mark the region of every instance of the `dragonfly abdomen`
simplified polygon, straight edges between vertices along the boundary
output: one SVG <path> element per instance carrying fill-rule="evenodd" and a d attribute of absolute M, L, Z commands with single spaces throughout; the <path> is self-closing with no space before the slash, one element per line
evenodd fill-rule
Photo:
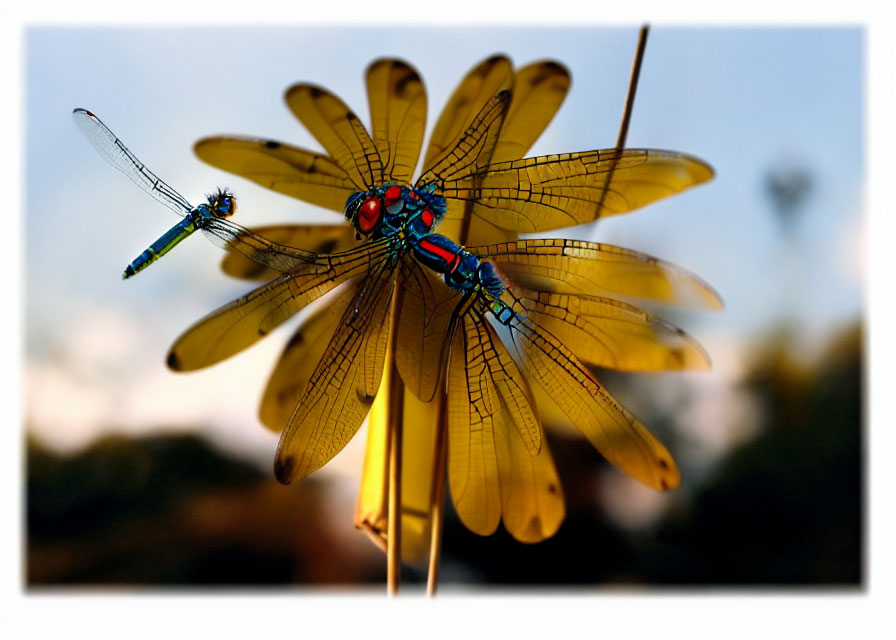
<path fill-rule="evenodd" d="M 417 239 L 412 248 L 415 256 L 422 264 L 442 275 L 447 286 L 452 289 L 470 295 L 483 291 L 488 299 L 487 308 L 501 324 L 508 324 L 515 315 L 508 305 L 500 300 L 504 290 L 504 284 L 495 272 L 492 263 L 483 261 L 445 236 L 438 234 L 427 234 Z"/>
<path fill-rule="evenodd" d="M 133 261 L 128 265 L 124 271 L 122 278 L 126 280 L 146 268 L 170 250 L 182 240 L 194 232 L 199 226 L 198 221 L 202 214 L 195 209 L 153 243 Z"/>

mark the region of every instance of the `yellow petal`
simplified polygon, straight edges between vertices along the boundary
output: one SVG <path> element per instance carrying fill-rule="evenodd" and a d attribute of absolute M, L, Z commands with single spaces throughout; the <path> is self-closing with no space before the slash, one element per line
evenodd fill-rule
<path fill-rule="evenodd" d="M 426 96 L 422 81 L 415 69 L 403 61 L 392 59 L 375 60 L 369 67 L 366 74 L 368 99 L 370 107 L 373 141 L 384 164 L 384 175 L 387 181 L 402 184 L 410 183 L 421 149 L 426 117 Z"/>
<path fill-rule="evenodd" d="M 527 543 L 537 543 L 551 536 L 557 531 L 565 516 L 565 508 L 561 484 L 546 441 L 542 441 L 541 447 L 537 454 L 532 455 L 514 429 L 508 426 L 511 419 L 504 413 L 503 428 L 499 431 L 498 446 L 498 456 L 502 502 L 502 519 L 505 527 L 516 540 Z"/>
<path fill-rule="evenodd" d="M 342 212 L 348 195 L 358 190 L 348 175 L 332 158 L 281 142 L 244 136 L 230 136 L 205 137 L 194 144 L 194 151 L 199 158 L 208 164 L 243 177 L 271 190 L 320 206 Z"/>

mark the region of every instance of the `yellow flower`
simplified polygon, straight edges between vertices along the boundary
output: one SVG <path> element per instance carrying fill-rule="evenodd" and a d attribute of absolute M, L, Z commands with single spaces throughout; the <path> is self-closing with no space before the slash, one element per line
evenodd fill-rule
<path fill-rule="evenodd" d="M 375 269 L 347 270 L 346 285 L 299 329 L 282 354 L 262 399 L 260 418 L 271 429 L 285 429 L 278 454 L 278 478 L 294 482 L 328 461 L 355 434 L 379 389 L 373 408 L 357 521 L 380 537 L 384 529 L 386 398 L 392 385 L 406 385 L 413 393 L 404 393 L 403 520 L 403 553 L 413 561 L 425 548 L 435 422 L 438 418 L 440 381 L 447 389 L 449 485 L 456 510 L 467 527 L 478 534 L 491 534 L 502 519 L 510 534 L 524 542 L 537 542 L 553 534 L 565 515 L 560 486 L 527 380 L 534 377 L 609 461 L 644 483 L 660 490 L 678 485 L 678 470 L 662 445 L 605 391 L 570 351 L 590 364 L 627 370 L 703 368 L 708 363 L 700 347 L 682 332 L 611 296 L 632 296 L 717 308 L 719 299 L 700 279 L 675 266 L 623 248 L 572 241 L 515 242 L 519 231 L 542 231 L 629 211 L 709 179 L 713 171 L 698 159 L 674 153 L 636 150 L 589 152 L 520 160 L 556 112 L 570 84 L 567 70 L 553 62 L 534 63 L 514 73 L 508 59 L 496 55 L 480 63 L 463 79 L 437 121 L 423 160 L 423 175 L 433 177 L 448 200 L 447 216 L 436 231 L 471 247 L 471 252 L 494 263 L 508 281 L 508 297 L 552 342 L 519 341 L 514 344 L 530 367 L 523 377 L 493 328 L 473 315 L 455 316 L 458 295 L 418 265 L 398 274 L 396 309 L 389 308 L 390 273 L 374 288 L 366 334 L 349 337 L 344 316 L 359 286 Z M 427 100 L 421 79 L 407 63 L 387 59 L 373 62 L 366 73 L 373 135 L 339 99 L 320 87 L 300 83 L 286 91 L 287 104 L 327 151 L 327 156 L 275 141 L 230 136 L 202 139 L 195 147 L 201 159 L 279 192 L 341 212 L 350 193 L 367 189 L 374 174 L 383 183 L 410 184 L 422 142 Z M 206 317 L 180 337 L 172 348 L 169 364 L 180 371 L 206 367 L 247 347 L 339 282 L 289 278 L 231 253 L 223 264 L 228 274 L 272 281 Z M 351 225 L 266 226 L 253 230 L 275 242 L 339 256 L 354 245 Z M 466 163 L 474 168 L 453 181 L 441 170 Z M 387 368 L 381 385 L 379 372 L 393 356 L 400 380 Z M 384 348 L 394 323 L 395 349 Z M 452 341 L 443 348 L 446 332 L 457 322 Z M 450 367 L 444 376 L 444 352 L 450 352 Z"/>

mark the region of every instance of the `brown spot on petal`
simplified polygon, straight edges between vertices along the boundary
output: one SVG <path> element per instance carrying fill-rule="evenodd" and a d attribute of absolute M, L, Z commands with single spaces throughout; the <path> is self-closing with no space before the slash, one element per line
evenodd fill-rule
<path fill-rule="evenodd" d="M 282 484 L 291 484 L 295 465 L 295 458 L 292 456 L 278 456 L 275 461 L 274 470 L 276 479 Z"/>

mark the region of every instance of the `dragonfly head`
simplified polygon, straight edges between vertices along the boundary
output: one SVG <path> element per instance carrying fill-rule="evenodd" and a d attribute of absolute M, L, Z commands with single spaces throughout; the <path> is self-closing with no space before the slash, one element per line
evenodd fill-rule
<path fill-rule="evenodd" d="M 233 194 L 229 190 L 223 189 L 218 189 L 215 193 L 208 195 L 207 199 L 210 212 L 217 218 L 226 218 L 232 216 L 236 211 L 236 200 Z"/>
<path fill-rule="evenodd" d="M 345 217 L 353 226 L 361 237 L 374 236 L 379 229 L 382 233 L 384 228 L 383 219 L 388 218 L 387 226 L 392 229 L 405 206 L 408 189 L 392 184 L 387 184 L 366 192 L 355 192 L 347 200 L 345 210 Z"/>

